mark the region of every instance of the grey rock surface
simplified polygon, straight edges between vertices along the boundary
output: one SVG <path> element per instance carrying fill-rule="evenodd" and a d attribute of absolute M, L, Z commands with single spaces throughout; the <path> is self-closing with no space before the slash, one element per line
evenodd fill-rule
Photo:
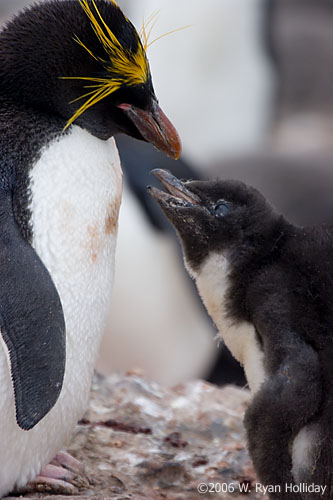
<path fill-rule="evenodd" d="M 106 378 L 96 375 L 93 382 L 89 407 L 84 417 L 75 430 L 68 451 L 85 464 L 90 484 L 77 484 L 76 500 L 141 500 L 146 499 L 155 500 L 234 499 L 234 500 L 264 498 L 263 494 L 255 493 L 255 475 L 246 450 L 242 419 L 249 400 L 249 391 L 229 386 L 221 389 L 201 381 L 190 382 L 168 389 L 146 380 L 138 374 L 133 373 L 126 376 L 114 375 Z M 26 498 L 40 498 L 46 500 L 66 500 L 69 496 L 30 492 L 21 497 Z M 213 491 L 200 494 L 197 487 L 202 482 Z M 247 494 L 240 494 L 240 485 L 252 491 Z"/>

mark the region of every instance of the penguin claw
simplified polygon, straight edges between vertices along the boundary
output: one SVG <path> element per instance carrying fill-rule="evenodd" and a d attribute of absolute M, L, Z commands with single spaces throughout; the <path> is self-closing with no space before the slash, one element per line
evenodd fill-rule
<path fill-rule="evenodd" d="M 60 466 L 68 470 L 77 474 L 78 475 L 84 475 L 86 474 L 84 465 L 79 461 L 66 452 L 62 451 L 60 451 L 55 457 L 53 461 L 51 463 L 55 465 Z"/>
<path fill-rule="evenodd" d="M 79 489 L 75 486 L 66 480 L 57 479 L 43 476 L 39 475 L 34 480 L 30 482 L 24 487 L 19 489 L 16 493 L 33 493 L 37 492 L 44 493 L 60 494 L 67 495 L 74 495 L 79 493 Z"/>
<path fill-rule="evenodd" d="M 40 474 L 36 477 L 40 477 L 59 480 L 66 481 L 71 481 L 73 478 L 73 474 L 68 470 L 62 467 L 57 466 L 52 463 L 51 463 L 42 468 Z"/>

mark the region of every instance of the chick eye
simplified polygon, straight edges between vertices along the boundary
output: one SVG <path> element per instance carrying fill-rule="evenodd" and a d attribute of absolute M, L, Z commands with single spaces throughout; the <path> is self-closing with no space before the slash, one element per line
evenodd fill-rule
<path fill-rule="evenodd" d="M 217 217 L 224 217 L 230 210 L 230 206 L 228 203 L 224 202 L 219 202 L 214 208 L 214 215 Z"/>

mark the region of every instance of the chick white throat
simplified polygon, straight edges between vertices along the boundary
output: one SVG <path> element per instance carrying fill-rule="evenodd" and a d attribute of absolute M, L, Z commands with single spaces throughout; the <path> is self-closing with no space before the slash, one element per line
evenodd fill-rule
<path fill-rule="evenodd" d="M 264 367 L 264 355 L 257 341 L 255 330 L 253 325 L 245 321 L 239 321 L 235 318 L 231 318 L 228 314 L 227 300 L 230 283 L 229 274 L 229 264 L 227 259 L 222 253 L 211 252 L 201 266 L 199 271 L 193 272 L 187 262 L 186 266 L 190 273 L 195 279 L 198 290 L 208 312 L 215 323 L 224 342 L 236 359 L 243 365 L 248 383 L 252 393 L 256 393 L 266 378 Z"/>

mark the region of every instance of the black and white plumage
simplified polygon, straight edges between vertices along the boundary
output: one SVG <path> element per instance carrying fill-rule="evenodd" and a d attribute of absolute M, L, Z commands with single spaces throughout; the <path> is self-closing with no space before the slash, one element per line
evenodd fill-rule
<path fill-rule="evenodd" d="M 264 485 L 280 486 L 282 491 L 270 497 L 280 499 L 317 498 L 317 494 L 292 494 L 285 490 L 285 484 L 307 483 L 322 486 L 321 497 L 328 500 L 332 495 L 332 382 L 331 361 L 332 357 L 333 237 L 331 226 L 300 228 L 289 223 L 274 211 L 259 192 L 237 181 L 197 181 L 182 183 L 165 171 L 155 171 L 168 193 L 152 188 L 151 193 L 175 227 L 182 243 L 187 268 L 194 278 L 203 301 L 219 329 L 221 335 L 233 354 L 244 366 L 253 397 L 245 417 L 249 451 L 260 480 Z"/>
<path fill-rule="evenodd" d="M 274 119 L 272 134 L 272 144 L 280 150 L 292 152 L 328 151 L 332 150 L 331 127 L 333 107 L 332 90 L 333 30 L 333 6 L 330 1 L 322 0 L 296 0 L 292 2 L 285 0 L 268 0 L 262 4 L 265 6 L 265 46 L 276 76 L 274 109 L 272 114 Z"/>
<path fill-rule="evenodd" d="M 68 438 L 85 408 L 89 393 L 91 377 L 110 304 L 119 208 L 121 199 L 122 177 L 119 158 L 113 136 L 121 132 L 149 142 L 174 157 L 180 154 L 180 143 L 176 132 L 159 107 L 154 92 L 144 46 L 133 26 L 113 1 L 95 0 L 55 0 L 35 5 L 17 16 L 0 32 L 0 197 L 1 201 L 0 226 L 0 324 L 1 338 L 0 361 L 0 439 L 3 449 L 0 460 L 0 496 L 34 478 L 55 455 Z"/>

